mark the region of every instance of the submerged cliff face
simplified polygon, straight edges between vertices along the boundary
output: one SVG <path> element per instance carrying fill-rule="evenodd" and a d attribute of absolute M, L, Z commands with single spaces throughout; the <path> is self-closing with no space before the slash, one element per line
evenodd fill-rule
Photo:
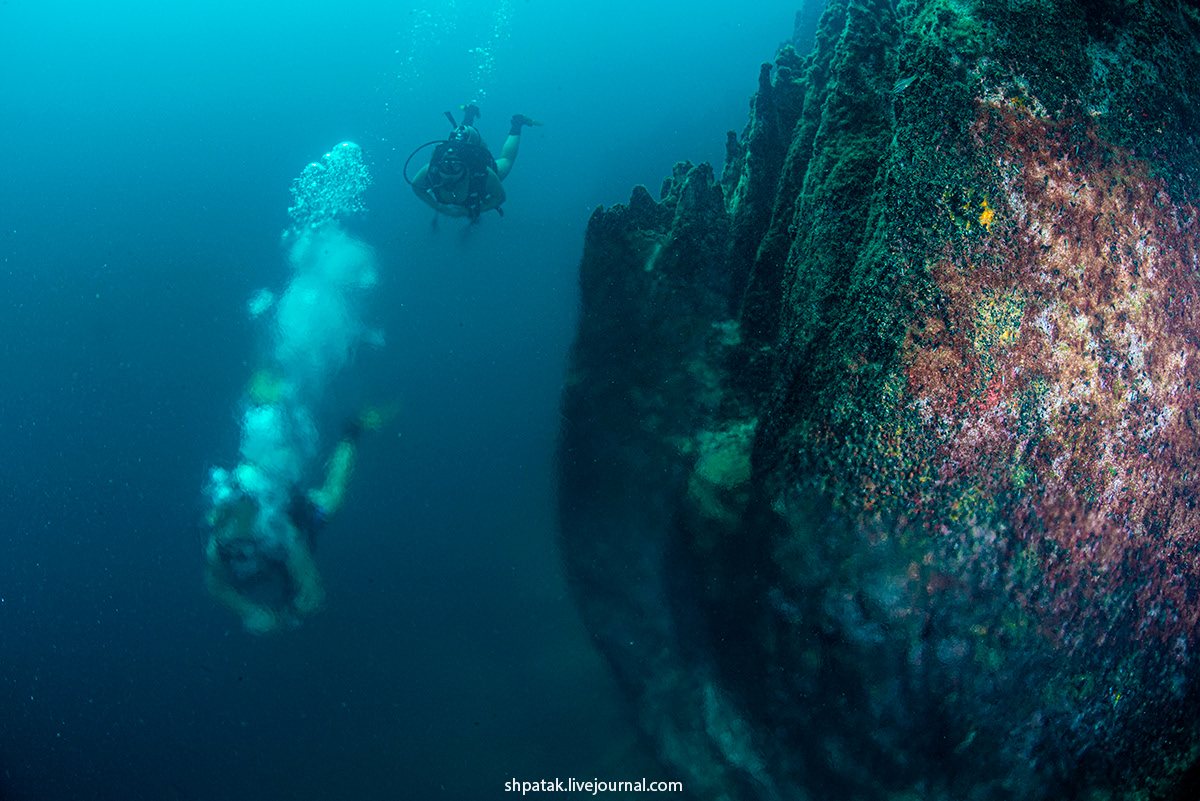
<path fill-rule="evenodd" d="M 1200 14 L 1178 0 L 1098 1 L 830 0 L 810 52 L 785 48 L 762 72 L 745 133 L 731 137 L 721 179 L 707 166 L 678 165 L 656 201 L 644 190 L 590 220 L 581 267 L 582 312 L 563 399 L 560 494 L 563 554 L 586 621 L 630 696 L 649 741 L 699 798 L 1121 799 L 1192 796 L 1200 762 L 1200 206 Z"/>

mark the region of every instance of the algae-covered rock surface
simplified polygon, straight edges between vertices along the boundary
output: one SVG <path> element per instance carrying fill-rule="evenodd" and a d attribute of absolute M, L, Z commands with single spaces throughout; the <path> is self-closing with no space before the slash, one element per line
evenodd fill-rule
<path fill-rule="evenodd" d="M 1200 797 L 1200 313 L 1200 11 L 1180 0 L 876 0 L 829 0 L 815 36 L 800 36 L 760 73 L 746 131 L 731 137 L 720 178 L 706 165 L 679 164 L 655 201 L 645 189 L 591 218 L 580 269 L 581 315 L 565 386 L 559 455 L 561 548 L 585 620 L 620 681 L 656 754 L 698 799 L 1188 799 Z"/>

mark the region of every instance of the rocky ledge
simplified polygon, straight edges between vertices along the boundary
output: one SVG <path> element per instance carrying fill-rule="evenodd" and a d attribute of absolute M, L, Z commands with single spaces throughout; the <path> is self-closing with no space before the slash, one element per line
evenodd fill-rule
<path fill-rule="evenodd" d="M 560 452 L 561 549 L 586 622 L 626 691 L 649 743 L 696 797 L 718 799 L 1135 799 L 1196 797 L 1200 735 L 1200 240 L 1200 150 L 1200 14 L 1180 0 L 899 0 L 830 0 L 817 30 L 764 65 L 745 133 L 732 135 L 719 181 L 708 165 L 679 164 L 656 200 L 639 186 L 628 203 L 592 215 L 580 269 L 582 311 L 565 384 Z"/>

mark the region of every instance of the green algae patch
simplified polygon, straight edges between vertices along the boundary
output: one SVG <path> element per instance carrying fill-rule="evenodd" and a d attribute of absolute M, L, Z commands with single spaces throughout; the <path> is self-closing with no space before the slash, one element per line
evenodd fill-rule
<path fill-rule="evenodd" d="M 699 431 L 694 440 L 695 466 L 688 482 L 688 498 L 701 517 L 723 527 L 731 527 L 737 524 L 748 497 L 748 490 L 751 477 L 751 452 L 757 420 L 750 420 L 716 431 Z"/>

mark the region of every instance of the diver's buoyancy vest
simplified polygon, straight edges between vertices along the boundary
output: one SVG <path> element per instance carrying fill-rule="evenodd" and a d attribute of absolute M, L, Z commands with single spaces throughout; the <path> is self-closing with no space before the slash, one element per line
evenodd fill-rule
<path fill-rule="evenodd" d="M 446 141 L 438 145 L 435 149 L 430 161 L 431 167 L 435 167 L 442 161 L 448 159 L 457 159 L 465 164 L 469 174 L 468 195 L 465 201 L 457 204 L 468 209 L 473 217 L 478 216 L 481 205 L 487 198 L 486 190 L 489 170 L 498 171 L 495 159 L 485 146 L 469 141 L 471 133 L 478 139 L 478 133 L 468 126 L 461 126 L 453 131 Z"/>

